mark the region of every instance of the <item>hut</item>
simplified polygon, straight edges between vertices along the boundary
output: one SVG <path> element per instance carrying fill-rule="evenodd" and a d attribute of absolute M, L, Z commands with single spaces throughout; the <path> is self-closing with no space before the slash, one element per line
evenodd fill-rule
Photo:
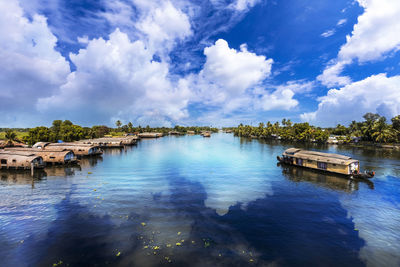
<path fill-rule="evenodd" d="M 101 155 L 103 152 L 99 146 L 95 145 L 88 144 L 74 143 L 55 143 L 38 142 L 32 147 L 44 150 L 60 151 L 71 150 L 77 157 Z"/>
<path fill-rule="evenodd" d="M 44 162 L 42 157 L 38 156 L 33 153 L 26 153 L 16 152 L 4 151 L 0 151 L 0 168 L 9 169 L 35 169 L 44 168 L 45 166 Z"/>
<path fill-rule="evenodd" d="M 145 133 L 140 133 L 137 135 L 141 138 L 158 138 L 163 136 L 163 134 L 161 133 L 143 132 Z"/>
<path fill-rule="evenodd" d="M 44 150 L 35 148 L 6 148 L 5 151 L 9 151 L 13 153 L 21 153 L 32 154 L 32 153 L 43 158 L 43 161 L 47 164 L 72 164 L 77 162 L 77 158 L 76 158 L 74 153 L 70 150 L 52 150 L 48 149 Z"/>
<path fill-rule="evenodd" d="M 315 151 L 311 151 L 294 148 L 290 148 L 285 150 L 281 157 L 277 157 L 280 162 L 292 165 L 328 172 L 350 176 L 360 176 L 359 161 L 347 156 L 337 154 L 329 153 L 324 153 Z M 373 177 L 374 173 L 371 173 L 370 177 L 364 177 L 367 178 Z"/>

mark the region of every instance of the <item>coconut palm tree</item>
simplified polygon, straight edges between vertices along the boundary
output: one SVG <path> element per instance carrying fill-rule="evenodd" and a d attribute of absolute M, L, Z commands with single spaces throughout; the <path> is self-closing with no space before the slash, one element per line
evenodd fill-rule
<path fill-rule="evenodd" d="M 5 134 L 5 136 L 6 140 L 10 142 L 15 141 L 17 136 L 15 132 L 11 130 L 7 130 Z"/>
<path fill-rule="evenodd" d="M 117 120 L 116 123 L 115 123 L 118 129 L 120 128 L 122 124 L 120 120 Z"/>

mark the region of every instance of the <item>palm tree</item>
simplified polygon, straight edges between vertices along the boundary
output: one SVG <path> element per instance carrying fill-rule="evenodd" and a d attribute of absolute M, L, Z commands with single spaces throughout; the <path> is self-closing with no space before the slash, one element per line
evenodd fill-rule
<path fill-rule="evenodd" d="M 116 123 L 115 123 L 118 129 L 120 128 L 122 124 L 120 120 L 117 120 Z"/>
<path fill-rule="evenodd" d="M 7 130 L 5 134 L 5 136 L 6 140 L 10 142 L 15 141 L 17 136 L 15 132 L 11 130 Z"/>
<path fill-rule="evenodd" d="M 128 122 L 127 127 L 128 125 L 129 132 L 132 132 L 133 130 L 133 126 L 132 122 Z"/>

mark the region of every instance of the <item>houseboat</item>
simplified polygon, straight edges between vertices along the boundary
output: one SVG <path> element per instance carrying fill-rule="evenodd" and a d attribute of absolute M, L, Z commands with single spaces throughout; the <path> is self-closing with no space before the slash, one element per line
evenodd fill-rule
<path fill-rule="evenodd" d="M 141 138 L 158 138 L 163 136 L 163 134 L 161 133 L 145 132 L 141 133 L 140 133 L 137 135 Z"/>
<path fill-rule="evenodd" d="M 99 146 L 89 144 L 71 143 L 53 143 L 43 142 L 39 142 L 32 146 L 35 148 L 45 150 L 58 151 L 62 151 L 69 150 L 73 151 L 76 156 L 78 157 L 87 156 L 92 156 L 101 155 L 103 152 Z"/>
<path fill-rule="evenodd" d="M 69 150 L 62 150 L 64 151 L 56 150 L 48 150 L 50 149 L 43 150 L 35 148 L 20 148 L 16 147 L 14 148 L 6 148 L 5 151 L 8 151 L 12 153 L 27 154 L 34 154 L 43 158 L 43 161 L 47 164 L 54 164 L 52 165 L 61 164 L 72 164 L 77 163 L 77 159 L 74 154 L 73 151 Z"/>
<path fill-rule="evenodd" d="M 204 133 L 203 131 L 201 135 L 204 137 L 211 137 L 211 132 L 205 131 Z"/>
<path fill-rule="evenodd" d="M 124 142 L 121 140 L 116 138 L 113 140 L 114 138 L 110 137 L 112 138 L 101 138 L 85 140 L 79 141 L 75 143 L 80 144 L 93 145 L 98 146 L 102 148 L 121 148 L 124 146 Z"/>
<path fill-rule="evenodd" d="M 360 173 L 359 161 L 347 156 L 337 154 L 317 152 L 318 151 L 311 151 L 294 148 L 290 148 L 285 150 L 281 158 L 279 155 L 277 158 L 279 162 L 286 164 L 318 170 L 326 172 L 334 173 L 350 177 L 359 178 L 371 178 L 376 174 L 373 172 L 368 172 Z"/>
<path fill-rule="evenodd" d="M 26 170 L 31 169 L 40 169 L 45 167 L 45 165 L 42 157 L 38 156 L 33 153 L 22 153 L 6 151 L 0 151 L 0 168 L 3 169 L 22 169 Z"/>

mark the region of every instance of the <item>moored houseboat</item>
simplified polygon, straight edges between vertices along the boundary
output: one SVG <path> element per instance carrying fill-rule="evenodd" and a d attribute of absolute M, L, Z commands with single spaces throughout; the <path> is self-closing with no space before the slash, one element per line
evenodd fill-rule
<path fill-rule="evenodd" d="M 76 144 L 86 144 L 98 146 L 102 148 L 121 148 L 124 146 L 124 142 L 120 139 L 109 137 L 111 138 L 103 138 L 84 140 L 76 142 Z"/>
<path fill-rule="evenodd" d="M 76 158 L 74 153 L 70 150 L 62 150 L 64 151 L 56 150 L 48 150 L 50 149 L 43 150 L 35 148 L 6 148 L 5 151 L 8 151 L 12 153 L 27 154 L 32 154 L 32 153 L 43 158 L 43 161 L 47 164 L 73 164 L 77 162 L 77 158 Z"/>
<path fill-rule="evenodd" d="M 140 133 L 137 135 L 141 138 L 158 138 L 163 136 L 163 134 L 161 133 L 145 132 L 141 133 Z"/>
<path fill-rule="evenodd" d="M 40 169 L 45 167 L 45 165 L 42 157 L 38 156 L 33 153 L 22 153 L 6 151 L 0 151 L 0 168 L 3 169 L 26 169 L 24 170 L 33 169 Z"/>
<path fill-rule="evenodd" d="M 88 144 L 74 143 L 55 143 L 41 142 L 38 142 L 32 147 L 44 150 L 56 150 L 60 151 L 69 150 L 73 151 L 74 153 L 77 157 L 88 156 L 92 156 L 101 155 L 103 152 L 101 148 L 99 146 L 95 145 Z"/>
<path fill-rule="evenodd" d="M 278 161 L 282 163 L 327 172 L 339 174 L 351 177 L 364 178 L 372 178 L 375 173 L 371 172 L 360 173 L 359 161 L 348 156 L 330 153 L 324 153 L 315 151 L 311 151 L 294 148 L 290 148 L 285 150 L 281 157 L 277 157 Z"/>
<path fill-rule="evenodd" d="M 211 137 L 211 132 L 207 131 L 205 131 L 200 134 L 204 137 Z"/>

